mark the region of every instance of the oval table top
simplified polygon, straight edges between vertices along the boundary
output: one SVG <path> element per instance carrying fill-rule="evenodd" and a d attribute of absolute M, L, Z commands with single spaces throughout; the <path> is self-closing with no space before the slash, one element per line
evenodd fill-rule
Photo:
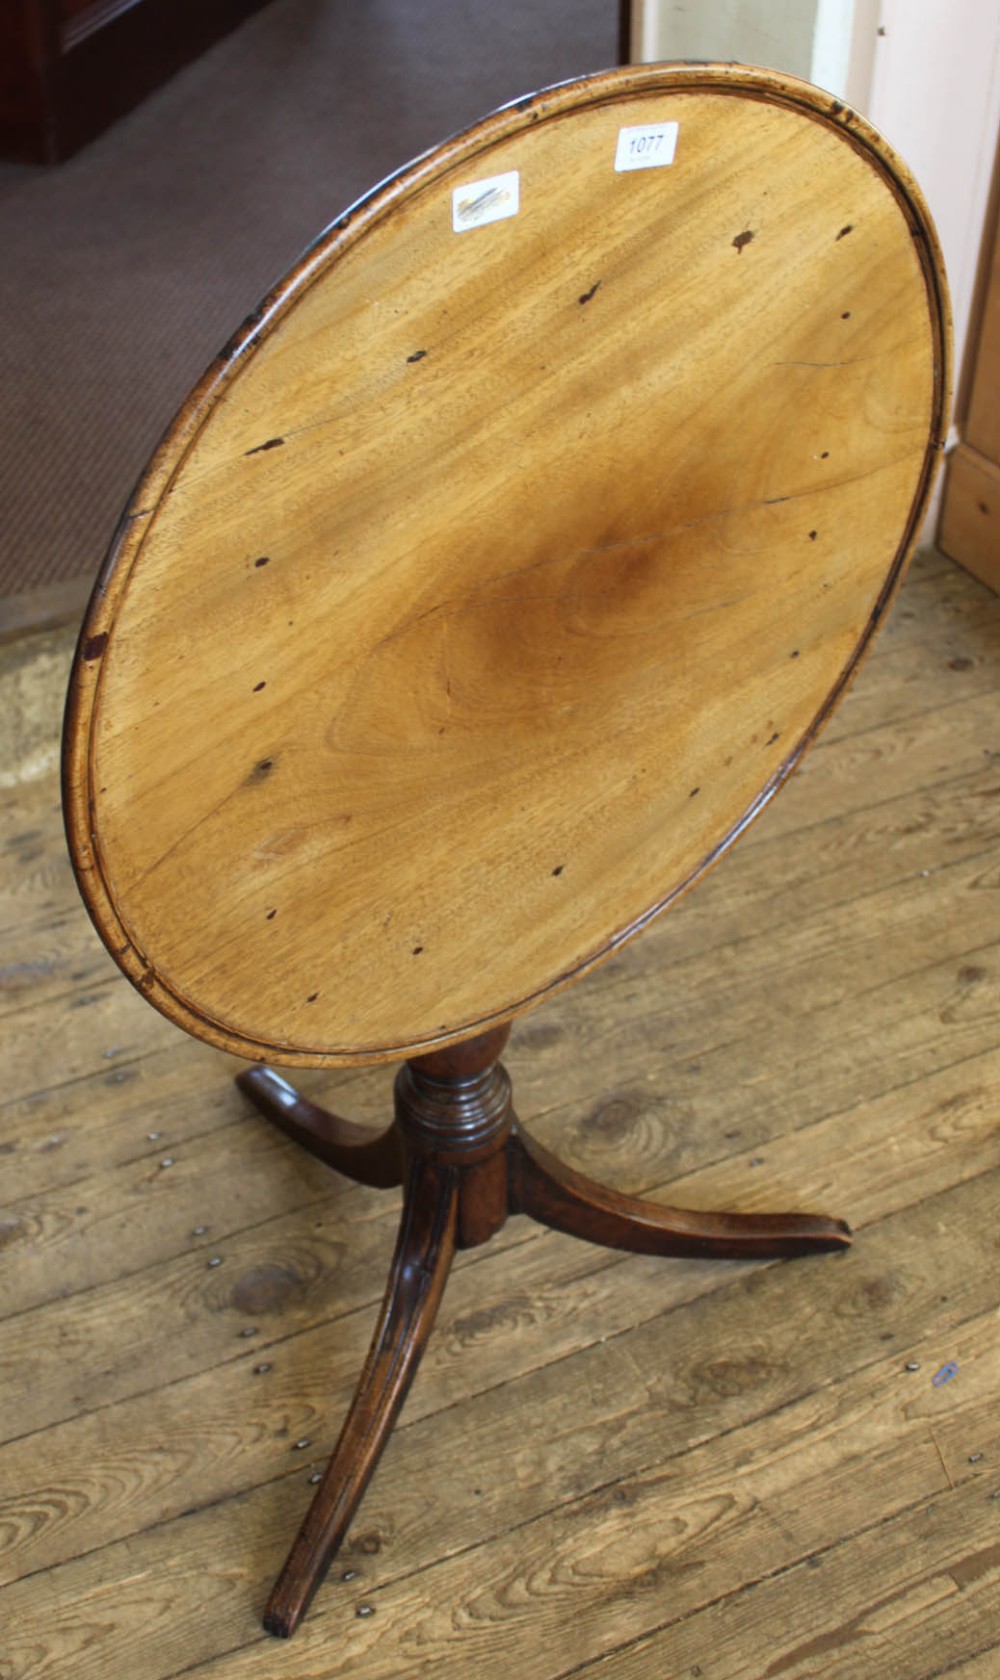
<path fill-rule="evenodd" d="M 337 220 L 235 335 L 182 410 L 128 507 L 88 611 L 71 683 L 64 762 L 70 852 L 92 917 L 118 963 L 154 1004 L 196 1035 L 250 1058 L 308 1065 L 386 1060 L 424 1051 L 507 1020 L 614 951 L 689 885 L 732 841 L 792 768 L 840 696 L 896 586 L 926 503 L 947 420 L 947 297 L 933 228 L 908 172 L 866 122 L 818 90 L 774 74 L 727 66 L 650 66 L 610 72 L 522 99 L 420 159 Z"/>

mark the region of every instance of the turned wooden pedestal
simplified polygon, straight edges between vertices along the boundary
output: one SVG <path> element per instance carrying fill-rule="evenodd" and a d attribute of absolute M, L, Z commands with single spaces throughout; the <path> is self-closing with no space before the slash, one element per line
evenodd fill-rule
<path fill-rule="evenodd" d="M 237 1084 L 263 1114 L 310 1153 L 356 1181 L 381 1188 L 403 1184 L 403 1214 L 384 1299 L 364 1371 L 331 1459 L 265 1610 L 264 1625 L 274 1635 L 290 1637 L 335 1556 L 407 1394 L 436 1315 L 456 1249 L 479 1246 L 501 1229 L 509 1214 L 523 1213 L 554 1229 L 609 1247 L 657 1255 L 734 1259 L 790 1257 L 845 1248 L 851 1241 L 845 1221 L 807 1213 L 739 1214 L 686 1211 L 615 1193 L 567 1167 L 527 1135 L 512 1111 L 510 1079 L 498 1058 L 510 1031 L 504 1028 L 404 1064 L 395 1081 L 395 1121 L 376 1136 L 311 1104 L 269 1068 L 252 1069 L 238 1076 Z"/>
<path fill-rule="evenodd" d="M 157 452 L 126 510 L 88 610 L 70 685 L 64 752 L 66 827 L 80 889 L 109 952 L 149 1002 L 186 1030 L 257 1065 L 239 1083 L 271 1120 L 341 1173 L 405 1189 L 401 1233 L 372 1350 L 335 1455 L 266 1613 L 272 1632 L 290 1634 L 360 1499 L 425 1344 L 455 1248 L 485 1242 L 513 1211 L 594 1242 L 665 1255 L 784 1256 L 844 1246 L 847 1227 L 818 1215 L 693 1214 L 628 1199 L 591 1183 L 538 1148 L 516 1121 L 500 1056 L 510 1022 L 618 951 L 717 861 L 801 760 L 847 687 L 897 588 L 926 506 L 948 421 L 948 307 L 940 256 L 919 190 L 881 137 L 831 96 L 779 75 L 732 66 L 636 66 L 538 92 L 442 144 L 343 214 L 224 345 Z M 394 1124 L 377 1140 L 318 1110 L 269 1068 L 399 1064 Z"/>

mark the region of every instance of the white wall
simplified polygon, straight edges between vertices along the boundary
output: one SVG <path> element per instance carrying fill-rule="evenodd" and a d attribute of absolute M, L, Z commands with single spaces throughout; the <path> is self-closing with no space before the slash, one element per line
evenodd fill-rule
<path fill-rule="evenodd" d="M 1000 9 L 995 0 L 881 0 L 879 25 L 885 32 L 876 37 L 870 92 L 864 111 L 906 160 L 924 191 L 941 240 L 950 282 L 955 325 L 956 365 L 960 369 L 967 337 L 985 215 L 1000 126 Z"/>
<path fill-rule="evenodd" d="M 812 58 L 808 79 L 867 114 L 881 11 L 880 0 L 818 0 L 812 47 Z"/>
<path fill-rule="evenodd" d="M 810 74 L 815 18 L 820 0 L 648 0 L 642 7 L 642 59 L 736 60 L 768 66 L 808 79 Z"/>

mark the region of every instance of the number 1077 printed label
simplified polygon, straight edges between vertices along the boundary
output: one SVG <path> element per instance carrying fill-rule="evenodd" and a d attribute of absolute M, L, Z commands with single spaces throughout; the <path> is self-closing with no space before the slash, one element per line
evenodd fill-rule
<path fill-rule="evenodd" d="M 674 159 L 679 124 L 675 121 L 643 126 L 624 127 L 619 130 L 614 169 L 619 172 L 623 171 L 658 167 L 671 164 Z"/>

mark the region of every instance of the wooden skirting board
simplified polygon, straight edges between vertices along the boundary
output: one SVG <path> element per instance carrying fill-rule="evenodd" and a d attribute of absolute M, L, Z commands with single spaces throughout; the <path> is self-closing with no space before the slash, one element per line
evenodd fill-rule
<path fill-rule="evenodd" d="M 968 401 L 958 403 L 961 441 L 948 457 L 938 541 L 942 549 L 995 591 L 1000 591 L 1000 229 L 997 225 L 996 194 L 983 239 L 983 286 L 979 318 L 970 339 L 970 353 L 963 381 Z"/>
<path fill-rule="evenodd" d="M 947 496 L 944 503 L 939 539 L 942 548 L 986 584 L 1000 593 L 1000 466 L 966 443 L 962 443 L 952 453 L 949 459 Z"/>

